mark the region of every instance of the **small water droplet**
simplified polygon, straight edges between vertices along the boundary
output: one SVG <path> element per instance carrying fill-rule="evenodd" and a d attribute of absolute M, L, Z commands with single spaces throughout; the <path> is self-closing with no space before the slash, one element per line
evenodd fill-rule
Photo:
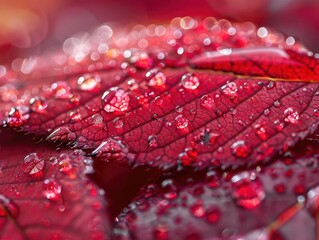
<path fill-rule="evenodd" d="M 60 99 L 67 99 L 69 98 L 71 94 L 71 89 L 67 82 L 62 81 L 58 81 L 60 82 L 53 83 L 51 87 L 52 90 L 55 97 L 55 98 Z"/>
<path fill-rule="evenodd" d="M 209 110 L 213 109 L 214 105 L 215 107 L 214 99 L 208 95 L 205 95 L 201 97 L 200 102 L 201 106 L 206 109 Z"/>
<path fill-rule="evenodd" d="M 107 112 L 113 112 L 117 111 L 122 112 L 127 110 L 129 105 L 129 101 L 130 99 L 128 93 L 123 90 L 123 89 L 116 87 L 114 87 L 104 92 L 103 96 L 102 97 L 102 103 L 103 109 Z"/>
<path fill-rule="evenodd" d="M 293 123 L 293 124 L 297 123 L 299 119 L 299 115 L 297 111 L 296 111 L 291 108 L 287 108 L 284 112 L 285 119 L 284 119 L 286 122 Z"/>
<path fill-rule="evenodd" d="M 278 100 L 277 99 L 274 103 L 274 106 L 277 108 L 281 107 L 282 103 Z"/>
<path fill-rule="evenodd" d="M 69 156 L 65 154 L 61 154 L 59 158 L 60 162 L 59 160 L 59 171 L 67 175 L 71 175 L 75 172 L 72 170 L 74 170 L 71 163 L 70 162 Z"/>
<path fill-rule="evenodd" d="M 146 79 L 148 83 L 148 86 L 155 87 L 162 87 L 164 86 L 166 82 L 166 78 L 165 74 L 157 69 L 154 69 L 146 73 Z"/>
<path fill-rule="evenodd" d="M 148 140 L 148 144 L 150 147 L 154 147 L 154 148 L 158 146 L 157 137 L 156 135 L 151 135 L 149 136 L 147 142 Z"/>
<path fill-rule="evenodd" d="M 115 118 L 113 121 L 114 127 L 118 129 L 122 128 L 124 124 L 123 120 L 120 118 Z"/>
<path fill-rule="evenodd" d="M 27 122 L 30 116 L 30 110 L 28 107 L 24 106 L 18 106 L 16 107 L 12 107 L 10 110 L 7 120 L 7 124 L 12 127 L 17 127 L 22 125 Z"/>
<path fill-rule="evenodd" d="M 72 123 L 80 122 L 82 120 L 82 116 L 80 112 L 76 111 L 71 111 L 70 113 L 69 111 L 69 116 Z"/>
<path fill-rule="evenodd" d="M 221 92 L 225 95 L 229 97 L 235 97 L 237 94 L 238 88 L 236 83 L 234 82 L 230 82 L 228 83 L 227 83 L 221 87 Z"/>
<path fill-rule="evenodd" d="M 181 79 L 181 83 L 183 87 L 190 90 L 194 90 L 198 87 L 200 83 L 198 77 L 195 75 L 191 73 L 187 73 L 183 75 Z"/>
<path fill-rule="evenodd" d="M 0 194 L 0 217 L 5 217 L 9 215 L 11 217 L 15 219 L 19 216 L 20 210 L 17 204 L 12 200 L 2 194 Z"/>
<path fill-rule="evenodd" d="M 269 116 L 270 112 L 270 110 L 269 109 L 265 109 L 264 111 L 264 115 L 267 116 Z"/>
<path fill-rule="evenodd" d="M 183 166 L 190 166 L 195 162 L 198 155 L 198 153 L 196 149 L 194 148 L 186 148 L 185 151 L 180 154 L 179 153 L 179 158 Z"/>
<path fill-rule="evenodd" d="M 75 133 L 71 132 L 69 128 L 67 127 L 59 127 L 50 134 L 46 139 L 52 141 L 72 141 L 76 140 L 77 136 Z"/>
<path fill-rule="evenodd" d="M 45 163 L 43 157 L 36 153 L 31 153 L 24 158 L 22 166 L 22 169 L 26 174 L 33 175 L 33 176 L 41 174 L 43 170 Z"/>
<path fill-rule="evenodd" d="M 270 81 L 267 86 L 267 90 L 268 88 L 269 90 L 274 88 L 276 85 L 277 84 L 273 81 Z"/>
<path fill-rule="evenodd" d="M 34 97 L 30 99 L 31 110 L 35 112 L 41 113 L 45 112 L 48 105 L 45 99 L 41 97 Z"/>
<path fill-rule="evenodd" d="M 245 158 L 249 156 L 251 154 L 252 150 L 250 146 L 243 140 L 239 140 L 232 144 L 231 149 L 232 147 L 232 154 L 237 157 L 240 158 Z"/>
<path fill-rule="evenodd" d="M 263 126 L 259 124 L 256 124 L 254 127 L 256 135 L 262 140 L 267 140 L 269 136 L 268 135 L 266 131 L 266 127 Z"/>
<path fill-rule="evenodd" d="M 99 89 L 100 89 L 101 85 L 101 80 L 99 76 L 95 76 L 89 74 L 79 77 L 77 82 L 78 84 L 79 89 L 83 90 L 84 91 L 95 91 Z"/>
<path fill-rule="evenodd" d="M 201 202 L 196 202 L 190 206 L 190 211 L 193 216 L 199 218 L 201 218 L 205 216 L 206 211 Z"/>
<path fill-rule="evenodd" d="M 214 224 L 218 222 L 220 220 L 221 216 L 221 212 L 219 208 L 217 207 L 212 207 L 206 211 L 206 218 L 209 223 Z"/>
<path fill-rule="evenodd" d="M 232 176 L 233 188 L 232 195 L 237 204 L 238 205 L 244 208 L 248 209 L 252 209 L 258 206 L 262 201 L 265 197 L 265 194 L 264 189 L 262 184 L 259 180 L 254 173 L 251 173 L 245 172 L 240 174 L 233 177 Z"/>
<path fill-rule="evenodd" d="M 62 186 L 57 183 L 55 179 L 51 178 L 49 179 L 45 179 L 43 183 L 43 189 L 42 193 L 45 198 L 49 200 L 58 200 L 60 197 L 62 189 Z"/>
<path fill-rule="evenodd" d="M 175 119 L 175 125 L 178 129 L 185 130 L 188 128 L 188 119 L 186 118 L 182 115 L 178 115 Z"/>

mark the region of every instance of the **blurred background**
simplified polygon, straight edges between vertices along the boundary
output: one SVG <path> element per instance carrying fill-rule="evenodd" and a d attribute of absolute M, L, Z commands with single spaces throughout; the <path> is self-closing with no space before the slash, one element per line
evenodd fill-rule
<path fill-rule="evenodd" d="M 55 0 L 0 0 L 0 63 L 5 63 L 17 57 L 24 57 L 41 53 L 46 49 L 56 46 L 61 46 L 66 38 L 78 32 L 88 31 L 102 23 L 109 22 L 115 22 L 125 25 L 135 23 L 147 24 L 168 22 L 172 17 L 183 16 L 201 17 L 212 16 L 218 18 L 225 18 L 238 21 L 251 21 L 261 26 L 269 26 L 301 40 L 309 49 L 315 52 L 319 52 L 319 0 L 197 0 L 165 0 L 159 1 L 149 0 Z"/>

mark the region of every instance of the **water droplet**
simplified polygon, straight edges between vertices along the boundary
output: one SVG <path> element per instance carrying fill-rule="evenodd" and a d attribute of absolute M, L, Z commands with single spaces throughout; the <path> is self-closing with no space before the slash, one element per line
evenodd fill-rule
<path fill-rule="evenodd" d="M 200 83 L 198 77 L 195 75 L 191 73 L 187 73 L 183 75 L 181 79 L 181 83 L 183 87 L 190 90 L 194 90 L 198 87 Z"/>
<path fill-rule="evenodd" d="M 214 105 L 215 107 L 214 100 L 214 99 L 208 95 L 205 95 L 201 97 L 200 102 L 201 106 L 206 109 L 209 110 L 213 109 Z"/>
<path fill-rule="evenodd" d="M 84 91 L 94 91 L 98 90 L 101 86 L 101 80 L 99 76 L 95 76 L 88 74 L 80 77 L 79 77 L 77 82 L 80 89 Z"/>
<path fill-rule="evenodd" d="M 161 225 L 157 225 L 154 229 L 153 232 L 153 236 L 155 240 L 168 240 L 169 238 L 168 229 L 165 225 L 159 224 Z"/>
<path fill-rule="evenodd" d="M 286 122 L 293 123 L 293 124 L 297 123 L 299 119 L 299 115 L 297 111 L 296 111 L 291 108 L 287 108 L 284 112 L 285 119 L 284 119 Z"/>
<path fill-rule="evenodd" d="M 102 97 L 102 105 L 105 111 L 108 112 L 113 112 L 117 111 L 122 112 L 127 110 L 129 105 L 129 101 L 130 99 L 127 92 L 126 93 L 123 89 L 116 87 L 114 87 L 104 92 L 103 96 Z"/>
<path fill-rule="evenodd" d="M 201 134 L 201 140 L 204 145 L 213 144 L 211 145 L 215 144 L 217 139 L 219 138 L 220 134 L 212 132 L 208 131 L 210 130 L 205 130 L 204 133 Z"/>
<path fill-rule="evenodd" d="M 234 82 L 230 82 L 228 83 L 227 83 L 221 87 L 221 92 L 227 96 L 230 97 L 235 97 L 237 94 L 238 88 L 236 83 Z"/>
<path fill-rule="evenodd" d="M 49 179 L 45 179 L 43 183 L 43 189 L 42 193 L 45 198 L 51 200 L 58 200 L 60 197 L 62 189 L 62 186 L 57 183 L 55 179 L 51 178 Z"/>
<path fill-rule="evenodd" d="M 274 106 L 277 108 L 281 107 L 282 103 L 278 100 L 277 99 L 274 103 Z"/>
<path fill-rule="evenodd" d="M 266 127 L 263 126 L 259 124 L 256 124 L 254 127 L 256 135 L 262 140 L 267 140 L 269 136 L 268 135 L 266 131 Z"/>
<path fill-rule="evenodd" d="M 14 219 L 18 217 L 20 212 L 18 205 L 12 200 L 2 194 L 0 194 L 0 217 L 5 217 L 9 215 L 10 215 L 10 217 L 14 218 Z"/>
<path fill-rule="evenodd" d="M 12 127 L 17 127 L 22 125 L 27 122 L 30 116 L 30 111 L 28 107 L 24 106 L 18 106 L 16 107 L 12 107 L 9 113 L 7 120 L 7 124 Z"/>
<path fill-rule="evenodd" d="M 185 130 L 188 128 L 188 119 L 186 118 L 182 115 L 178 115 L 175 119 L 175 125 L 178 129 Z"/>
<path fill-rule="evenodd" d="M 157 137 L 156 135 L 151 135 L 149 136 L 147 142 L 148 140 L 148 144 L 150 147 L 154 147 L 154 148 L 158 146 Z"/>
<path fill-rule="evenodd" d="M 219 208 L 217 207 L 211 207 L 211 208 L 207 210 L 206 214 L 206 218 L 209 223 L 214 224 L 218 222 L 220 220 L 221 216 L 221 212 Z"/>
<path fill-rule="evenodd" d="M 52 141 L 72 141 L 76 140 L 77 136 L 75 133 L 71 132 L 69 128 L 67 127 L 59 127 L 50 134 L 46 139 Z"/>
<path fill-rule="evenodd" d="M 251 154 L 252 150 L 250 146 L 243 140 L 239 140 L 232 144 L 231 149 L 232 147 L 232 154 L 237 157 L 240 158 L 245 158 L 249 156 Z"/>
<path fill-rule="evenodd" d="M 109 161 L 110 160 L 121 160 L 128 157 L 128 152 L 129 152 L 126 146 L 118 139 L 113 138 L 109 138 L 105 140 L 101 142 L 101 143 L 93 152 L 92 150 L 92 155 L 97 155 L 98 157 L 103 156 L 105 160 Z"/>
<path fill-rule="evenodd" d="M 41 174 L 44 167 L 45 163 L 44 159 L 39 154 L 35 153 L 31 153 L 25 157 L 22 165 L 22 169 L 26 174 L 33 175 L 33 176 Z"/>
<path fill-rule="evenodd" d="M 76 111 L 71 111 L 70 113 L 69 111 L 69 116 L 72 123 L 80 122 L 82 120 L 82 116 L 80 112 Z"/>
<path fill-rule="evenodd" d="M 73 169 L 74 170 L 71 163 L 70 162 L 69 156 L 65 154 L 61 154 L 59 158 L 60 162 L 59 160 L 59 171 L 63 173 L 68 175 L 72 175 L 74 173 Z"/>
<path fill-rule="evenodd" d="M 157 69 L 154 69 L 146 73 L 146 77 L 148 84 L 148 86 L 155 87 L 163 87 L 165 85 L 166 81 L 166 76 L 162 72 Z"/>
<path fill-rule="evenodd" d="M 196 202 L 190 206 L 190 211 L 193 216 L 199 218 L 203 217 L 205 215 L 206 211 L 201 202 Z"/>
<path fill-rule="evenodd" d="M 269 90 L 274 88 L 276 85 L 277 84 L 273 81 L 270 81 L 267 86 L 267 90 L 268 88 Z"/>
<path fill-rule="evenodd" d="M 153 61 L 146 52 L 135 52 L 131 58 L 130 57 L 130 62 L 134 64 L 137 67 L 143 69 L 148 69 L 152 66 L 153 62 Z"/>
<path fill-rule="evenodd" d="M 60 99 L 67 99 L 69 98 L 71 94 L 71 89 L 67 82 L 59 81 L 61 82 L 53 83 L 51 87 L 51 88 L 55 97 L 55 98 Z"/>
<path fill-rule="evenodd" d="M 113 121 L 114 127 L 118 129 L 122 128 L 124 124 L 123 120 L 120 118 L 115 118 Z"/>
<path fill-rule="evenodd" d="M 267 116 L 270 114 L 270 110 L 269 109 L 265 109 L 264 111 L 264 115 Z"/>
<path fill-rule="evenodd" d="M 179 155 L 179 158 L 183 166 L 190 166 L 195 162 L 198 155 L 198 153 L 196 149 L 192 148 L 186 148 L 184 152 Z"/>
<path fill-rule="evenodd" d="M 252 209 L 258 206 L 262 201 L 265 197 L 265 194 L 264 189 L 262 184 L 259 180 L 254 173 L 251 173 L 245 172 L 240 174 L 233 177 L 232 176 L 233 188 L 232 195 L 237 204 L 238 205 L 244 208 L 248 209 Z"/>
<path fill-rule="evenodd" d="M 40 97 L 34 97 L 30 99 L 31 110 L 35 112 L 41 113 L 45 112 L 46 109 L 48 105 L 47 104 L 46 100 L 44 98 Z"/>

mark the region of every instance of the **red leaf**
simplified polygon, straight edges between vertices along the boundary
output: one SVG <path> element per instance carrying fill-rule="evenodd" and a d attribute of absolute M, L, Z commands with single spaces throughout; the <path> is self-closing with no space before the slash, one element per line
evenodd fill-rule
<path fill-rule="evenodd" d="M 203 167 L 211 165 L 227 167 L 254 163 L 268 160 L 275 154 L 290 147 L 316 129 L 318 124 L 318 60 L 305 54 L 306 50 L 300 44 L 288 45 L 283 36 L 265 28 L 256 33 L 255 26 L 249 23 L 233 24 L 225 20 L 217 22 L 209 17 L 202 23 L 187 17 L 174 22 L 166 28 L 161 27 L 150 30 L 142 28 L 127 33 L 125 40 L 108 26 L 102 26 L 89 38 L 69 38 L 64 45 L 65 54 L 19 61 L 12 65 L 13 71 L 8 71 L 7 77 L 8 81 L 2 88 L 2 112 L 3 118 L 8 126 L 19 127 L 25 131 L 43 135 L 50 141 L 68 141 L 78 148 L 92 149 L 92 155 L 97 155 L 107 161 L 113 160 L 141 165 L 146 164 L 163 168 L 173 167 L 179 164 Z M 101 35 L 110 40 L 106 41 L 101 40 Z"/>
<path fill-rule="evenodd" d="M 109 233 L 109 221 L 105 213 L 105 204 L 99 189 L 86 177 L 86 172 L 91 170 L 92 159 L 84 156 L 81 150 L 56 150 L 44 144 L 32 144 L 29 137 L 20 136 L 7 130 L 1 133 L 1 153 L 0 160 L 1 164 L 0 209 L 0 231 L 1 239 L 77 239 L 81 237 L 87 239 L 108 239 Z"/>
<path fill-rule="evenodd" d="M 270 165 L 249 170 L 233 171 L 226 172 L 213 170 L 202 172 L 182 172 L 178 174 L 174 174 L 169 178 L 165 178 L 160 183 L 147 185 L 141 191 L 140 195 L 119 215 L 117 225 L 114 230 L 114 239 L 242 239 L 316 239 L 318 203 L 318 154 L 317 143 L 311 145 L 309 141 L 306 141 L 307 150 L 288 152 L 285 157 L 277 158 L 275 162 Z"/>

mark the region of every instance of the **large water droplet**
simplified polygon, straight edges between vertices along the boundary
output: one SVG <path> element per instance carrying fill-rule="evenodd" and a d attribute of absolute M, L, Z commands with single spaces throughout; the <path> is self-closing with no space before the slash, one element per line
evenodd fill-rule
<path fill-rule="evenodd" d="M 75 133 L 70 131 L 71 130 L 67 127 L 59 127 L 50 134 L 46 139 L 52 141 L 72 141 L 76 140 L 77 137 Z"/>
<path fill-rule="evenodd" d="M 7 124 L 12 127 L 17 127 L 22 125 L 27 122 L 30 116 L 30 110 L 28 107 L 24 106 L 18 106 L 16 107 L 12 107 L 9 113 L 7 120 Z"/>
<path fill-rule="evenodd" d="M 101 86 L 101 80 L 99 76 L 95 76 L 88 74 L 80 77 L 79 77 L 77 82 L 80 89 L 84 91 L 94 91 L 98 90 Z"/>
<path fill-rule="evenodd" d="M 148 84 L 148 86 L 155 87 L 163 87 L 165 85 L 166 81 L 166 77 L 163 72 L 162 72 L 157 69 L 154 69 L 146 73 L 146 77 Z"/>
<path fill-rule="evenodd" d="M 185 130 L 188 128 L 188 119 L 186 118 L 182 115 L 178 115 L 175 119 L 175 125 L 178 129 Z"/>
<path fill-rule="evenodd" d="M 240 174 L 239 174 L 232 177 L 233 187 L 232 195 L 237 204 L 242 207 L 248 209 L 252 209 L 258 206 L 262 201 L 265 197 L 265 194 L 264 189 L 262 184 L 256 176 L 256 174 L 252 173 L 245 172 Z"/>
<path fill-rule="evenodd" d="M 36 153 L 32 153 L 28 155 L 24 158 L 24 160 L 22 166 L 23 171 L 28 174 L 34 176 L 42 173 L 45 163 L 43 157 Z"/>
<path fill-rule="evenodd" d="M 31 110 L 35 112 L 41 113 L 45 112 L 46 109 L 48 105 L 45 99 L 41 97 L 35 97 L 30 99 Z"/>
<path fill-rule="evenodd" d="M 51 200 L 57 200 L 60 198 L 62 189 L 62 186 L 57 183 L 55 179 L 51 178 L 49 179 L 44 180 L 43 185 L 43 189 L 42 193 L 45 198 Z"/>
<path fill-rule="evenodd" d="M 9 215 L 10 217 L 14 218 L 14 219 L 18 217 L 20 212 L 18 205 L 12 200 L 2 194 L 0 194 L 0 217 L 5 217 Z"/>
<path fill-rule="evenodd" d="M 92 155 L 97 155 L 98 157 L 103 156 L 105 160 L 109 161 L 112 160 L 122 160 L 127 157 L 129 157 L 128 154 L 129 152 L 126 146 L 118 139 L 113 138 L 109 138 L 105 140 L 101 142 L 101 143 L 93 152 L 92 150 Z"/>
<path fill-rule="evenodd" d="M 232 147 L 232 154 L 237 157 L 240 158 L 245 158 L 249 156 L 251 154 L 252 150 L 250 146 L 244 141 L 243 140 L 239 140 L 232 144 L 231 149 Z"/>
<path fill-rule="evenodd" d="M 298 122 L 299 118 L 299 115 L 297 111 L 296 111 L 292 108 L 287 108 L 284 112 L 285 119 L 284 119 L 286 122 L 293 123 L 293 124 Z"/>
<path fill-rule="evenodd" d="M 68 99 L 70 97 L 71 93 L 71 89 L 67 82 L 59 81 L 60 82 L 53 83 L 51 87 L 52 90 L 54 95 L 57 99 Z"/>
<path fill-rule="evenodd" d="M 198 87 L 200 83 L 198 77 L 195 75 L 191 73 L 187 73 L 183 75 L 181 79 L 181 83 L 183 87 L 190 90 L 194 90 Z"/>
<path fill-rule="evenodd" d="M 238 88 L 236 83 L 234 82 L 230 82 L 228 83 L 227 83 L 221 87 L 221 92 L 227 96 L 230 97 L 235 97 L 237 94 Z"/>
<path fill-rule="evenodd" d="M 127 110 L 129 105 L 129 101 L 130 99 L 128 93 L 123 90 L 123 89 L 116 87 L 114 87 L 104 92 L 103 96 L 102 97 L 102 105 L 105 111 L 108 112 L 113 112 L 117 111 L 122 112 Z"/>
<path fill-rule="evenodd" d="M 215 105 L 214 100 L 213 98 L 208 95 L 203 95 L 200 100 L 200 103 L 202 107 L 208 110 L 212 110 Z"/>

